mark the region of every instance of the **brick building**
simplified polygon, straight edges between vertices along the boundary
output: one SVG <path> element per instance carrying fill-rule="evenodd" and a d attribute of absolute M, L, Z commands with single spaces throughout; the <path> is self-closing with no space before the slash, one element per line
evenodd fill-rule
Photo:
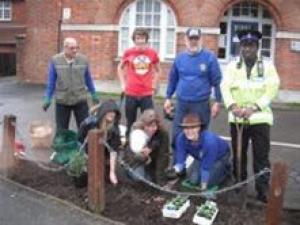
<path fill-rule="evenodd" d="M 130 37 L 133 29 L 137 26 L 147 27 L 151 32 L 150 44 L 158 50 L 164 71 L 164 80 L 167 76 L 168 71 L 176 53 L 184 48 L 183 35 L 188 26 L 198 26 L 202 28 L 204 46 L 213 50 L 218 56 L 222 67 L 226 65 L 231 58 L 237 56 L 239 44 L 236 37 L 236 30 L 245 27 L 258 28 L 263 34 L 261 45 L 261 54 L 275 62 L 282 80 L 281 89 L 287 92 L 292 91 L 300 93 L 300 28 L 300 1 L 296 0 L 203 0 L 0 0 L 0 54 L 7 52 L 15 54 L 17 61 L 16 68 L 18 78 L 25 81 L 37 83 L 45 83 L 49 58 L 59 51 L 63 38 L 69 36 L 77 37 L 82 52 L 89 56 L 94 79 L 116 79 L 116 66 L 124 49 L 132 44 Z"/>

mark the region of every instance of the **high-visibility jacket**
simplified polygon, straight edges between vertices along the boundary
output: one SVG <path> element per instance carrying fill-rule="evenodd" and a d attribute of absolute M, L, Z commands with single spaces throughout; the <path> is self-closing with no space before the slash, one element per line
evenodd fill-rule
<path fill-rule="evenodd" d="M 236 61 L 232 61 L 227 67 L 221 85 L 221 87 L 224 103 L 227 109 L 233 104 L 236 104 L 240 107 L 251 107 L 257 105 L 260 110 L 252 114 L 247 122 L 251 124 L 257 124 L 266 123 L 272 126 L 273 122 L 273 114 L 270 105 L 271 102 L 277 95 L 280 83 L 279 77 L 275 67 L 272 62 L 264 60 L 261 65 L 262 65 L 262 71 L 259 76 L 258 67 L 258 62 L 253 66 L 249 80 L 247 77 L 246 66 L 243 62 L 239 68 Z M 234 117 L 230 110 L 228 118 L 229 122 L 236 122 L 241 123 L 245 122 L 243 119 Z"/>

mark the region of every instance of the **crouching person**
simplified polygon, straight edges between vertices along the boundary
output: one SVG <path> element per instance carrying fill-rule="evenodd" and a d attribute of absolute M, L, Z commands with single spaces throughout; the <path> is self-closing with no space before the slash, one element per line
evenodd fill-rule
<path fill-rule="evenodd" d="M 126 159 L 130 166 L 133 170 L 133 173 L 130 173 L 130 177 L 135 180 L 139 180 L 138 176 L 140 176 L 146 179 L 154 182 L 160 184 L 164 183 L 166 180 L 165 172 L 168 166 L 169 160 L 169 135 L 163 127 L 160 119 L 157 113 L 152 109 L 146 109 L 142 114 L 138 120 L 133 124 L 132 129 L 130 134 L 129 145 L 129 149 L 127 150 Z M 136 177 L 135 174 L 139 174 Z"/>
<path fill-rule="evenodd" d="M 226 141 L 222 139 L 213 132 L 206 130 L 202 130 L 202 124 L 198 114 L 187 114 L 180 125 L 183 130 L 176 139 L 175 164 L 173 170 L 169 170 L 169 178 L 176 175 L 185 175 L 186 167 L 186 160 L 188 155 L 191 155 L 194 159 L 188 175 L 187 174 L 188 180 L 192 185 L 200 185 L 202 191 L 203 190 L 221 184 L 230 173 L 230 148 Z"/>
<path fill-rule="evenodd" d="M 105 148 L 106 159 L 109 155 L 109 179 L 112 184 L 116 185 L 118 182 L 116 172 L 117 154 L 121 146 L 121 141 L 120 137 L 119 124 L 121 118 L 121 114 L 118 106 L 114 100 L 107 100 L 101 105 L 97 111 L 95 116 L 91 116 L 85 119 L 80 126 L 79 133 L 79 140 L 82 144 L 87 136 L 89 130 L 96 128 L 100 129 L 100 130 L 104 131 L 104 139 L 111 148 L 109 149 Z"/>

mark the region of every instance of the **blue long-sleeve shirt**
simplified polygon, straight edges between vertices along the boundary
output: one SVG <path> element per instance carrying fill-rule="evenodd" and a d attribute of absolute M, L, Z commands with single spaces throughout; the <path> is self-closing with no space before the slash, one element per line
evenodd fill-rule
<path fill-rule="evenodd" d="M 196 54 L 192 54 L 186 51 L 181 53 L 176 57 L 169 74 L 168 87 L 167 86 L 166 98 L 171 98 L 175 91 L 178 99 L 186 101 L 193 101 L 191 102 L 206 100 L 210 98 L 212 87 L 214 87 L 214 90 L 216 101 L 220 102 L 222 97 L 221 96 L 220 85 L 222 77 L 220 67 L 216 57 L 210 50 L 203 49 Z"/>
<path fill-rule="evenodd" d="M 48 79 L 47 86 L 45 94 L 46 99 L 51 100 L 53 96 L 55 90 L 57 77 L 57 73 L 55 67 L 55 66 L 51 61 L 49 65 L 48 75 Z M 92 95 L 96 92 L 92 79 L 89 67 L 87 67 L 84 75 L 85 83 L 86 87 L 87 85 L 88 90 Z"/>
<path fill-rule="evenodd" d="M 201 182 L 208 182 L 210 174 L 210 170 L 213 166 L 216 161 L 220 159 L 228 152 L 230 148 L 226 141 L 221 138 L 214 133 L 210 131 L 205 130 L 200 132 L 198 141 L 192 142 L 186 138 L 185 134 L 182 132 L 177 136 L 176 141 L 175 164 L 175 168 L 180 171 L 181 171 L 186 167 L 185 162 L 188 155 L 190 155 L 197 160 L 201 160 Z"/>

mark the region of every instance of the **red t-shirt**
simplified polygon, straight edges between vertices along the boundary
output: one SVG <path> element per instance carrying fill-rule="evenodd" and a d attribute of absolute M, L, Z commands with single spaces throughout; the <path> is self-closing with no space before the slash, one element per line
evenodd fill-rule
<path fill-rule="evenodd" d="M 153 94 L 152 85 L 154 72 L 152 67 L 159 62 L 159 58 L 155 50 L 151 48 L 138 49 L 134 47 L 126 50 L 122 58 L 122 62 L 126 65 L 126 82 L 125 93 L 129 95 L 138 96 L 148 96 Z"/>

